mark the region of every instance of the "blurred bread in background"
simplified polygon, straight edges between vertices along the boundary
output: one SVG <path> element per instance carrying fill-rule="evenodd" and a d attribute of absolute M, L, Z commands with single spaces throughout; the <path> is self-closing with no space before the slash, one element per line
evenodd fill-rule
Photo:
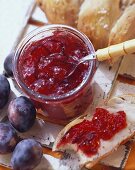
<path fill-rule="evenodd" d="M 107 45 L 111 45 L 123 42 L 127 40 L 129 40 L 135 38 L 135 3 L 132 5 L 128 5 L 123 12 L 114 25 L 110 32 L 109 39 L 109 44 Z M 112 58 L 111 62 L 113 63 L 118 60 L 116 58 Z"/>
<path fill-rule="evenodd" d="M 64 24 L 72 26 L 76 28 L 86 34 L 92 42 L 96 50 L 100 48 L 103 48 L 108 46 L 112 44 L 116 44 L 127 40 L 135 38 L 135 0 L 80 0 L 36 0 L 37 3 L 43 11 L 47 17 L 48 18 L 48 22 L 54 24 Z"/>
<path fill-rule="evenodd" d="M 83 1 L 84 0 L 37 0 L 37 2 L 38 4 L 45 13 L 47 17 L 49 22 L 53 24 L 65 24 L 70 25 L 75 27 L 76 26 L 76 22 L 77 20 L 80 7 Z"/>
<path fill-rule="evenodd" d="M 129 39 L 131 39 L 135 38 L 135 4 L 128 6 L 124 11 L 121 16 L 115 23 L 111 31 L 110 32 L 109 40 L 109 44 L 114 44 L 119 43 L 125 41 Z"/>
<path fill-rule="evenodd" d="M 96 50 L 97 49 L 102 48 L 107 46 L 108 45 L 109 35 L 111 29 L 114 23 L 120 15 L 119 2 L 119 0 L 114 0 L 116 1 L 110 0 L 85 0 L 83 4 L 81 6 L 80 11 L 78 15 L 78 21 L 77 28 L 88 36 L 92 42 Z"/>

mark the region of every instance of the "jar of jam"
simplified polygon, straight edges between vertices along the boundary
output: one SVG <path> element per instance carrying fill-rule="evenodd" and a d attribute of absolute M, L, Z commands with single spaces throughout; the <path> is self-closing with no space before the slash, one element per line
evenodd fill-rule
<path fill-rule="evenodd" d="M 23 92 L 34 101 L 38 111 L 50 119 L 61 120 L 68 120 L 84 113 L 88 106 L 92 103 L 93 97 L 92 81 L 96 68 L 97 61 L 95 60 L 85 62 L 79 65 L 72 74 L 68 76 L 73 68 L 77 64 L 79 59 L 84 57 L 89 54 L 95 54 L 94 49 L 90 41 L 84 34 L 73 28 L 68 26 L 62 25 L 48 25 L 35 30 L 29 34 L 21 41 L 16 50 L 14 59 L 13 63 L 13 70 L 15 79 L 18 85 Z"/>

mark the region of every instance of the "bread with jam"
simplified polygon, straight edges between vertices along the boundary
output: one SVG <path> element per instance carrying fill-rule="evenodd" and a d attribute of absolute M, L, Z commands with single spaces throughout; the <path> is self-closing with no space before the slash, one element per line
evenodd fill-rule
<path fill-rule="evenodd" d="M 91 168 L 102 159 L 114 151 L 116 151 L 120 145 L 131 138 L 135 133 L 135 95 L 124 95 L 119 97 L 115 97 L 111 99 L 104 105 L 96 108 L 94 112 L 90 114 L 86 117 L 82 117 L 75 120 L 67 125 L 59 134 L 54 144 L 53 149 L 54 151 L 58 151 L 74 153 L 79 159 L 80 168 L 81 167 Z"/>

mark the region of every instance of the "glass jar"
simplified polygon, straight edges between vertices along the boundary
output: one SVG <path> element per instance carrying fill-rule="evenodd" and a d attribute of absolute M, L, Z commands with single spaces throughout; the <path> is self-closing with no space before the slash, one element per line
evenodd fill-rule
<path fill-rule="evenodd" d="M 38 42 L 38 41 L 50 36 L 53 35 L 54 31 L 58 30 L 62 31 L 66 31 L 66 32 L 76 36 L 77 37 L 87 46 L 88 52 L 90 54 L 94 54 L 95 56 L 95 52 L 93 46 L 90 41 L 84 34 L 73 28 L 68 26 L 62 25 L 49 25 L 47 26 L 41 27 L 33 31 L 29 34 L 21 41 L 16 50 L 14 59 L 13 64 L 13 69 L 14 77 L 17 83 L 20 88 L 29 98 L 33 100 L 36 106 L 37 110 L 45 116 L 46 116 L 50 119 L 59 120 L 69 120 L 84 113 L 87 108 L 92 102 L 93 98 L 93 94 L 92 83 L 93 77 L 96 70 L 97 61 L 95 59 L 91 61 L 88 62 L 90 62 L 90 66 L 88 70 L 87 75 L 81 83 L 74 89 L 64 94 L 56 96 L 50 96 L 38 93 L 29 88 L 26 84 L 22 79 L 19 68 L 20 68 L 19 61 L 21 56 L 28 46 L 34 42 Z"/>

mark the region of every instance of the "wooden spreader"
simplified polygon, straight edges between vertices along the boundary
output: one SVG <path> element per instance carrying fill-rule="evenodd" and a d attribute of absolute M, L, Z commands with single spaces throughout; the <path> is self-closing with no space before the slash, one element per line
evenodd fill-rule
<path fill-rule="evenodd" d="M 133 40 L 126 41 L 122 43 L 114 45 L 112 45 L 108 47 L 101 49 L 100 49 L 96 51 L 96 56 L 98 61 L 111 60 L 109 61 L 114 60 L 115 60 L 122 56 L 129 54 L 131 54 L 135 52 L 135 39 L 131 39 Z"/>

